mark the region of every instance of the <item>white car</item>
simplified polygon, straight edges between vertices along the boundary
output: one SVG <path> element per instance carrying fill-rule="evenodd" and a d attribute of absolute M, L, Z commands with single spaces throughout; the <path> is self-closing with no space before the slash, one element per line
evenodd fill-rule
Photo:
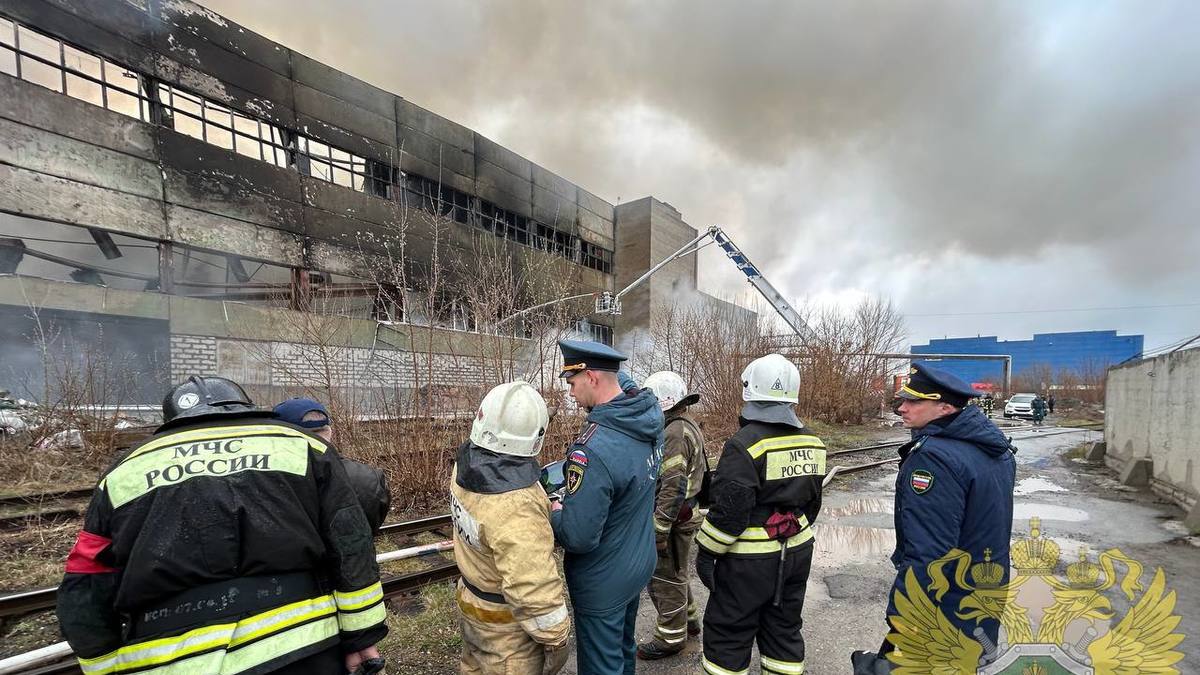
<path fill-rule="evenodd" d="M 1030 393 L 1018 393 L 1010 397 L 1006 403 L 1004 409 L 1003 414 L 1005 418 L 1022 417 L 1033 419 L 1033 413 L 1032 404 L 1037 395 Z"/>

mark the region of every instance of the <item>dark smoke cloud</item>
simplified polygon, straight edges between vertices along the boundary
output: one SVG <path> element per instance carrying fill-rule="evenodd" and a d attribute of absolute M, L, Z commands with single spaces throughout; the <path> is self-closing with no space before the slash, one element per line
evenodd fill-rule
<path fill-rule="evenodd" d="M 205 4 L 254 30 L 466 124 L 613 201 L 652 194 L 675 205 L 695 227 L 721 222 L 794 295 L 851 288 L 919 299 L 920 277 L 891 274 L 899 263 L 1003 275 L 1006 264 L 1031 269 L 1048 289 L 1061 294 L 1087 286 L 1070 277 L 1071 266 L 1102 269 L 1108 277 L 1092 285 L 1098 296 L 1066 298 L 1068 304 L 1093 305 L 1119 294 L 1139 303 L 1196 287 L 1200 229 L 1191 222 L 1200 200 L 1200 59 L 1200 4 L 1186 2 L 1128 3 L 1058 2 L 628 2 L 364 2 L 348 5 L 309 0 L 252 2 L 206 0 Z M 993 279 L 961 280 L 984 290 Z"/>

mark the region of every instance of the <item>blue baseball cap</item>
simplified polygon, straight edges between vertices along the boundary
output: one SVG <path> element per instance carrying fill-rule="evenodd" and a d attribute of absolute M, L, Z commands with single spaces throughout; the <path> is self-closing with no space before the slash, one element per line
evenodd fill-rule
<path fill-rule="evenodd" d="M 283 402 L 274 407 L 274 411 L 278 418 L 284 421 L 304 428 L 313 429 L 330 425 L 330 417 L 326 408 L 320 403 L 312 399 L 296 397 Z M 319 412 L 324 417 L 320 420 L 314 419 L 302 421 L 305 415 L 311 412 Z"/>

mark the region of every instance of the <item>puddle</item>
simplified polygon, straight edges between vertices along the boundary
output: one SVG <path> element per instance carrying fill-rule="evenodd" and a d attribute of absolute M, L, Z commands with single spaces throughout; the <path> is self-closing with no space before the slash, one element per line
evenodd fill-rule
<path fill-rule="evenodd" d="M 1044 521 L 1085 522 L 1091 518 L 1087 512 L 1080 509 L 1042 503 L 1016 502 L 1014 506 L 1014 511 L 1013 515 L 1014 521 L 1023 521 L 1036 516 Z"/>
<path fill-rule="evenodd" d="M 1068 490 L 1041 477 L 1032 477 L 1021 480 L 1014 489 L 1014 495 L 1021 496 L 1027 495 L 1039 492 L 1065 492 Z"/>
<path fill-rule="evenodd" d="M 894 514 L 894 504 L 891 498 L 864 498 L 849 500 L 843 507 L 821 509 L 820 517 L 844 517 L 875 513 L 884 514 Z"/>
<path fill-rule="evenodd" d="M 875 562 L 887 560 L 895 548 L 895 533 L 892 529 L 880 528 L 818 524 L 814 528 L 815 544 L 814 563 L 820 565 L 838 565 L 856 561 L 865 561 Z"/>

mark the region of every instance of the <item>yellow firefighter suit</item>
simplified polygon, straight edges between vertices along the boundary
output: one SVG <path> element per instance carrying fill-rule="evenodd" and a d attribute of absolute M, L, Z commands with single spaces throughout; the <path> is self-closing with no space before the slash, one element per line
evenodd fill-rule
<path fill-rule="evenodd" d="M 455 558 L 461 573 L 457 595 L 463 641 L 460 671 L 465 674 L 507 673 L 541 675 L 547 649 L 565 649 L 571 624 L 565 603 L 564 588 L 553 553 L 554 544 L 548 497 L 538 481 L 540 470 L 534 458 L 510 456 L 492 452 L 467 442 L 460 448 L 451 479 L 451 511 L 454 521 Z"/>

